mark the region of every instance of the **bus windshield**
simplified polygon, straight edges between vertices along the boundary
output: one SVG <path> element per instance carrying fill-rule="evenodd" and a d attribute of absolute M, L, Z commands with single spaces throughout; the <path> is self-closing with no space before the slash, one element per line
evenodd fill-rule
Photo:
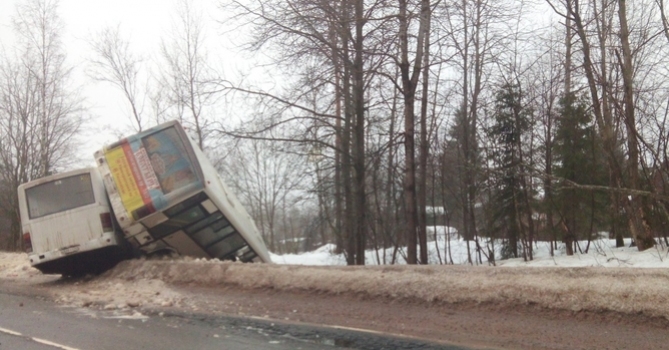
<path fill-rule="evenodd" d="M 30 219 L 34 219 L 48 215 L 61 212 L 94 203 L 95 199 L 90 174 L 80 174 L 59 179 L 45 183 L 26 189 L 26 197 Z"/>

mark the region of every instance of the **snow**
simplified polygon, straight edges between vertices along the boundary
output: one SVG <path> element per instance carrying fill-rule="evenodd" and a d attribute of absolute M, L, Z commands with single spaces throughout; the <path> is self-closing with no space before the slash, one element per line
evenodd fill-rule
<path fill-rule="evenodd" d="M 92 276 L 70 283 L 59 283 L 58 277 L 44 276 L 29 266 L 26 254 L 0 252 L 0 280 L 37 285 L 47 288 L 58 303 L 79 308 L 96 308 L 114 313 L 113 317 L 142 318 L 141 308 L 175 308 L 196 310 L 192 295 L 184 295 L 177 286 L 197 286 L 211 288 L 234 286 L 242 288 L 291 291 L 297 290 L 323 294 L 347 294 L 412 302 L 483 303 L 514 305 L 533 305 L 550 309 L 604 311 L 641 314 L 669 318 L 669 307 L 665 297 L 669 284 L 669 251 L 661 246 L 641 252 L 633 247 L 616 248 L 614 240 L 602 239 L 591 242 L 588 251 L 567 257 L 561 245 L 551 257 L 549 242 L 538 242 L 535 246 L 535 259 L 527 262 L 522 259 L 499 260 L 494 267 L 485 262 L 476 266 L 467 265 L 467 242 L 461 240 L 453 231 L 443 227 L 431 232 L 434 239 L 429 241 L 430 256 L 437 256 L 437 248 L 443 260 L 447 242 L 456 265 L 438 265 L 438 258 L 431 261 L 437 264 L 426 266 L 403 265 L 403 251 L 396 252 L 397 265 L 378 265 L 378 261 L 392 256 L 393 250 L 369 250 L 366 256 L 369 266 L 346 266 L 343 255 L 334 254 L 334 245 L 326 245 L 312 252 L 300 254 L 271 255 L 275 264 L 247 264 L 188 258 L 153 260 L 140 259 L 121 262 L 117 267 L 99 276 Z M 584 250 L 588 242 L 579 242 L 580 247 Z M 473 252 L 475 245 L 470 241 L 470 248 Z"/>
<path fill-rule="evenodd" d="M 335 255 L 334 252 L 337 247 L 333 244 L 327 244 L 311 252 L 307 252 L 299 254 L 293 254 L 277 255 L 270 252 L 270 257 L 274 263 L 294 265 L 311 265 L 315 266 L 320 265 L 345 265 L 346 261 L 344 255 Z"/>
<path fill-rule="evenodd" d="M 566 255 L 563 244 L 555 253 L 555 257 L 550 257 L 550 245 L 546 242 L 539 242 L 538 245 L 537 253 L 532 261 L 525 262 L 522 258 L 499 261 L 497 265 L 510 267 L 517 266 L 524 266 L 537 267 L 548 266 L 571 267 L 623 267 L 646 268 L 665 268 L 669 267 L 669 249 L 658 246 L 640 253 L 636 247 L 630 247 L 631 239 L 625 239 L 625 247 L 615 248 L 615 240 L 603 239 L 592 241 L 588 254 L 577 254 L 570 256 Z M 587 242 L 579 242 L 580 245 L 584 250 Z"/>
<path fill-rule="evenodd" d="M 669 249 L 659 246 L 640 253 L 636 247 L 630 247 L 631 239 L 625 239 L 625 246 L 617 249 L 615 240 L 606 238 L 609 235 L 601 235 L 598 239 L 591 241 L 587 253 L 584 252 L 589 242 L 585 241 L 577 242 L 583 252 L 568 257 L 563 243 L 559 243 L 554 252 L 554 257 L 550 255 L 550 242 L 536 242 L 533 246 L 533 260 L 525 262 L 523 258 L 507 259 L 503 260 L 499 259 L 501 245 L 500 241 L 495 243 L 496 266 L 515 267 L 628 267 L 639 268 L 669 268 Z M 459 236 L 454 228 L 439 226 L 428 228 L 428 255 L 430 264 L 438 264 L 447 262 L 446 256 L 451 256 L 455 265 L 463 265 L 468 264 L 467 244 L 470 250 L 474 264 L 489 265 L 486 258 L 482 257 L 483 262 L 476 262 L 476 243 L 472 241 L 466 242 Z M 299 254 L 287 254 L 281 255 L 271 254 L 272 261 L 279 264 L 319 266 L 337 266 L 346 265 L 345 255 L 341 254 L 334 254 L 336 246 L 332 244 L 327 244 L 315 250 Z M 393 249 L 380 249 L 374 250 L 367 250 L 366 255 L 366 265 L 382 265 L 384 253 L 387 262 L 392 261 Z M 396 254 L 396 263 L 404 264 L 405 249 L 400 249 Z M 485 249 L 487 240 L 482 239 L 479 244 Z M 446 236 L 451 237 L 446 246 Z"/>

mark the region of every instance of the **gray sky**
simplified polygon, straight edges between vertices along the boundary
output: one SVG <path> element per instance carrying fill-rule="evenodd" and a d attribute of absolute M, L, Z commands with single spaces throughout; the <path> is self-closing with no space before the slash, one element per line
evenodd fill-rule
<path fill-rule="evenodd" d="M 81 88 L 81 92 L 89 108 L 88 113 L 92 119 L 91 125 L 85 131 L 85 144 L 78 153 L 84 165 L 93 164 L 93 153 L 103 145 L 117 140 L 117 136 L 108 131 L 113 128 L 124 134 L 132 133 L 130 128 L 129 109 L 118 90 L 105 83 L 94 82 L 85 75 L 87 60 L 92 54 L 88 40 L 105 27 L 120 26 L 122 35 L 131 41 L 131 49 L 137 54 L 146 58 L 147 67 L 152 65 L 151 60 L 158 60 L 161 39 L 170 31 L 175 0 L 59 0 L 59 14 L 65 26 L 62 38 L 68 65 L 73 66 L 73 83 Z M 14 42 L 12 19 L 16 12 L 16 4 L 23 0 L 1 0 L 0 5 L 0 45 L 4 50 L 11 52 Z M 208 36 L 215 37 L 218 26 L 214 19 L 218 12 L 215 1 L 192 0 L 196 7 L 202 8 L 202 16 Z"/>

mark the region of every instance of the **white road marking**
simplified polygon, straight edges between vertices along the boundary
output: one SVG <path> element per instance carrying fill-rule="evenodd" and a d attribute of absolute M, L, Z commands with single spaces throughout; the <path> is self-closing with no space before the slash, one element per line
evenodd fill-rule
<path fill-rule="evenodd" d="M 340 330 L 360 332 L 365 333 L 386 336 L 405 338 L 413 338 L 402 334 L 391 333 L 373 330 L 369 329 L 355 328 L 335 325 L 317 324 L 297 322 L 288 322 L 276 319 L 272 319 L 267 317 L 249 316 L 246 316 L 247 318 L 259 320 L 267 322 L 267 321 L 286 324 L 286 323 L 293 324 L 303 324 L 325 328 L 335 329 Z"/>
<path fill-rule="evenodd" d="M 74 348 L 46 340 L 38 338 L 25 336 L 22 334 L 18 332 L 3 328 L 0 328 L 0 332 L 15 336 L 24 337 L 39 343 L 57 348 L 64 350 L 80 350 L 75 348 Z"/>
<path fill-rule="evenodd" d="M 8 329 L 0 328 L 0 332 L 1 332 L 12 335 L 17 336 L 23 336 L 22 334 Z"/>
<path fill-rule="evenodd" d="M 78 350 L 78 349 L 70 347 L 56 343 L 46 340 L 38 338 L 33 337 L 31 339 L 39 343 L 41 343 L 47 345 L 65 350 Z"/>
<path fill-rule="evenodd" d="M 342 326 L 338 326 L 334 325 L 335 326 L 328 326 L 335 329 L 350 331 L 352 331 L 381 335 L 387 335 L 404 337 L 406 337 L 400 334 L 386 333 L 384 332 L 367 329 L 355 328 Z"/>

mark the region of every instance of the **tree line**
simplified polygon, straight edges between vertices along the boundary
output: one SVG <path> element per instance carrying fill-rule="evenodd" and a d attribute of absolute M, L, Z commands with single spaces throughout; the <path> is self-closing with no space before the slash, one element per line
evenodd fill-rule
<path fill-rule="evenodd" d="M 668 218 L 665 204 L 667 87 L 665 54 L 669 36 L 663 1 L 564 0 L 530 1 L 431 1 L 427 0 L 237 1 L 224 6 L 232 14 L 229 20 L 252 33 L 247 49 L 271 55 L 273 68 L 282 70 L 287 78 L 283 91 L 270 93 L 259 87 L 229 83 L 224 89 L 254 97 L 277 110 L 273 115 L 258 118 L 258 124 L 226 132 L 232 136 L 292 143 L 306 155 L 319 154 L 309 160 L 315 175 L 312 191 L 317 196 L 321 228 L 346 256 L 348 264 L 365 264 L 365 249 L 392 251 L 376 258 L 381 262 L 431 263 L 428 259 L 428 221 L 428 211 L 442 207 L 441 224 L 455 227 L 462 238 L 472 242 L 469 263 L 494 263 L 496 259 L 514 257 L 532 258 L 536 241 L 552 241 L 551 250 L 563 247 L 568 254 L 589 249 L 589 241 L 604 230 L 621 245 L 628 236 L 641 251 L 667 242 L 664 226 Z M 449 262 L 446 246 L 441 248 L 440 262 Z"/>
<path fill-rule="evenodd" d="M 669 28 L 663 0 L 435 0 L 220 0 L 218 22 L 225 30 L 213 40 L 240 37 L 242 49 L 263 61 L 261 79 L 225 78 L 206 46 L 202 19 L 189 1 L 181 1 L 172 33 L 163 40 L 151 75 L 145 61 L 134 52 L 118 27 L 105 29 L 92 39 L 88 78 L 115 88 L 129 107 L 128 119 L 137 131 L 166 119 L 180 119 L 242 196 L 271 250 L 287 252 L 333 242 L 349 264 L 366 264 L 366 251 L 374 250 L 376 263 L 452 263 L 448 241 L 439 240 L 431 226 L 452 226 L 467 243 L 469 264 L 492 264 L 502 258 L 521 257 L 531 261 L 537 241 L 551 241 L 551 250 L 564 249 L 569 255 L 590 249 L 590 241 L 605 231 L 621 246 L 630 237 L 639 250 L 668 244 L 665 181 L 668 177 L 667 130 L 669 87 L 666 82 Z M 5 213 L 15 219 L 15 185 L 50 173 L 65 160 L 71 137 L 79 132 L 82 102 L 69 94 L 56 98 L 69 85 L 58 36 L 62 28 L 27 23 L 25 41 L 15 57 L 4 57 L 1 88 L 2 161 Z M 53 42 L 30 39 L 40 27 Z M 7 248 L 18 249 L 18 230 L 13 230 Z M 31 0 L 30 5 L 56 6 L 57 1 Z M 433 244 L 439 244 L 437 258 L 428 254 Z M 45 61 L 43 52 L 56 48 L 56 53 Z M 39 17 L 22 10 L 26 21 Z M 54 111 L 47 108 L 55 101 L 60 103 Z"/>

